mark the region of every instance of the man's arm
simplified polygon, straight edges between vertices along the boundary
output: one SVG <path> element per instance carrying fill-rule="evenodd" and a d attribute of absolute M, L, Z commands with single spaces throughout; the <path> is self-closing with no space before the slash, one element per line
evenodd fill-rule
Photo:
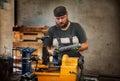
<path fill-rule="evenodd" d="M 52 47 L 48 46 L 47 47 L 47 48 L 49 55 L 53 55 L 53 52 Z"/>
<path fill-rule="evenodd" d="M 77 23 L 76 29 L 77 35 L 78 38 L 81 45 L 80 51 L 84 51 L 84 50 L 88 49 L 88 43 L 86 35 L 86 33 L 82 27 L 81 28 L 80 24 Z"/>
<path fill-rule="evenodd" d="M 80 51 L 84 51 L 84 50 L 88 49 L 88 42 L 86 41 L 84 42 L 83 42 L 81 46 Z"/>

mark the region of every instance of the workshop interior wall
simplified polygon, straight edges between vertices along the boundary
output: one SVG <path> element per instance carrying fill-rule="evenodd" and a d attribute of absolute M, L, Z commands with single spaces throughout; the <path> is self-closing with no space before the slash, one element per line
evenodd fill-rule
<path fill-rule="evenodd" d="M 120 59 L 120 33 L 120 23 L 119 25 L 120 17 L 119 0 L 17 0 L 17 7 L 16 16 L 17 20 L 16 21 L 18 26 L 51 26 L 55 24 L 54 19 L 53 12 L 52 12 L 55 7 L 59 5 L 63 5 L 67 7 L 69 15 L 69 19 L 70 21 L 74 21 L 80 23 L 81 25 L 85 30 L 88 38 L 89 45 L 89 49 L 83 52 L 80 52 L 83 54 L 85 58 L 84 70 L 85 74 L 93 74 L 98 75 L 100 74 L 105 75 L 109 75 L 120 76 L 120 63 L 119 65 Z M 6 9 L 6 11 L 3 11 L 0 20 L 2 19 L 1 29 L 0 30 L 2 30 L 0 36 L 1 34 L 1 50 L 3 50 L 4 43 L 10 49 L 12 49 L 12 30 L 14 18 L 13 17 L 13 10 L 14 8 L 10 6 L 9 9 Z"/>
<path fill-rule="evenodd" d="M 14 25 L 14 0 L 9 0 L 8 2 L 4 2 L 3 4 L 3 8 L 0 9 L 0 55 L 6 54 L 5 53 L 5 49 L 8 54 L 9 57 L 12 53 L 12 49 L 11 51 L 13 44 L 13 33 L 12 28 Z"/>
<path fill-rule="evenodd" d="M 1 52 L 1 8 L 0 10 L 0 54 Z"/>

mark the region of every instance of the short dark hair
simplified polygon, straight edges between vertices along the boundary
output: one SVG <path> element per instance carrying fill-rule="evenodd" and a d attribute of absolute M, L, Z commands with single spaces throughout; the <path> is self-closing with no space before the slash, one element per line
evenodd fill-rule
<path fill-rule="evenodd" d="M 55 17 L 59 17 L 65 15 L 67 12 L 66 8 L 63 6 L 59 6 L 55 8 L 53 12 Z"/>

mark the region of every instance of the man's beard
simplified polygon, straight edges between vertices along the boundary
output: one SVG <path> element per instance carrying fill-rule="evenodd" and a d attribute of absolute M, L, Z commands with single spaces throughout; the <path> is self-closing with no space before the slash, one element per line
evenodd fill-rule
<path fill-rule="evenodd" d="M 68 24 L 69 21 L 68 20 L 64 23 L 57 24 L 59 23 L 56 23 L 58 27 L 62 28 L 66 28 Z M 62 27 L 60 24 L 64 24 Z"/>

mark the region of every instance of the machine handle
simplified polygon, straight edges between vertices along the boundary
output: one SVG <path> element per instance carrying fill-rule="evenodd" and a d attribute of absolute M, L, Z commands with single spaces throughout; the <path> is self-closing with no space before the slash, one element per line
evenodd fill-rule
<path fill-rule="evenodd" d="M 47 36 L 41 37 L 37 37 L 36 40 L 42 40 L 43 41 L 47 38 L 49 38 L 48 34 Z"/>
<path fill-rule="evenodd" d="M 69 71 L 70 74 L 77 74 L 77 73 L 73 71 Z"/>
<path fill-rule="evenodd" d="M 73 51 L 78 50 L 81 46 L 80 42 L 79 44 L 75 44 L 63 47 L 56 48 L 54 51 L 54 53 L 60 53 L 66 51 Z"/>

